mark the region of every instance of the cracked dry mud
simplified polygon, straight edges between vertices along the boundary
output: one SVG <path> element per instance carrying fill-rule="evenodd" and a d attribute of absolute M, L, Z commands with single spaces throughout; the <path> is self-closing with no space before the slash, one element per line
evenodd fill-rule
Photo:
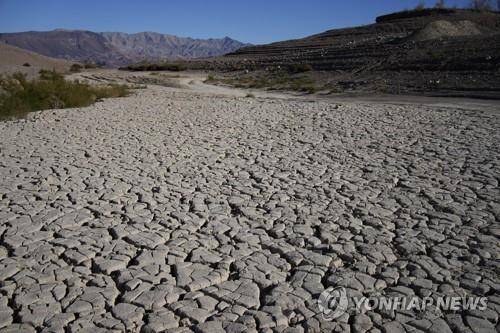
<path fill-rule="evenodd" d="M 496 113 L 419 105 L 392 105 L 217 96 L 152 86 L 126 98 L 108 100 L 84 109 L 47 111 L 36 115 L 32 120 L 0 123 L 0 332 L 255 332 L 497 332 L 500 309 L 499 242 L 500 119 Z M 329 287 L 345 286 L 349 292 L 370 295 L 473 295 L 489 297 L 487 311 L 442 312 L 432 307 L 424 311 L 388 311 L 350 312 L 331 322 L 324 319 L 316 304 L 320 292 Z"/>

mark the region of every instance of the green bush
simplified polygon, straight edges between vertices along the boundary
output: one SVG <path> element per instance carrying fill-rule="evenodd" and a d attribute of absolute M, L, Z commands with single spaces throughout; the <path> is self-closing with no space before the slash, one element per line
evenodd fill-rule
<path fill-rule="evenodd" d="M 83 67 L 82 65 L 75 63 L 76 64 L 72 64 L 70 68 L 70 71 L 75 73 L 80 72 Z"/>
<path fill-rule="evenodd" d="M 142 64 L 130 65 L 128 66 L 120 69 L 124 70 L 122 69 L 133 71 L 176 71 L 174 72 L 184 71 L 188 69 L 186 65 L 179 63 L 162 63 L 156 64 L 144 63 L 140 63 Z"/>
<path fill-rule="evenodd" d="M 53 70 L 52 71 L 43 69 L 39 71 L 39 76 L 41 80 L 56 81 L 62 80 L 64 79 L 63 75 Z"/>
<path fill-rule="evenodd" d="M 288 68 L 291 73 L 302 73 L 310 71 L 313 69 L 311 65 L 309 64 L 291 64 L 293 65 L 289 65 Z"/>
<path fill-rule="evenodd" d="M 100 99 L 110 97 L 120 97 L 128 95 L 129 92 L 127 87 L 122 85 L 96 86 L 91 86 L 87 84 L 78 82 L 68 81 L 60 74 L 53 71 L 41 70 L 39 80 L 27 80 L 24 74 L 19 73 L 4 77 L 0 77 L 0 119 L 18 118 L 23 117 L 28 113 L 33 111 L 58 108 L 62 108 L 81 107 L 88 106 Z"/>

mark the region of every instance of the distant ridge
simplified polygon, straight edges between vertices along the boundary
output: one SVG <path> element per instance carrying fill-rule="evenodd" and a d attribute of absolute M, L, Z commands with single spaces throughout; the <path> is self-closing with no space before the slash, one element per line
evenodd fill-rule
<path fill-rule="evenodd" d="M 220 39 L 196 39 L 152 32 L 143 32 L 131 34 L 116 32 L 106 32 L 100 33 L 107 41 L 121 52 L 139 59 L 162 59 L 183 58 L 200 58 L 218 56 L 235 51 L 250 44 L 245 44 L 227 37 Z"/>
<path fill-rule="evenodd" d="M 77 30 L 56 29 L 51 31 L 41 32 L 33 31 L 13 33 L 0 33 L 0 41 L 47 56 L 51 57 L 90 63 L 94 63 L 108 67 L 117 67 L 131 63 L 147 60 L 188 59 L 218 56 L 235 51 L 250 44 L 245 44 L 227 37 L 219 39 L 196 39 L 152 32 L 143 32 L 132 34 L 117 32 L 96 32 Z"/>

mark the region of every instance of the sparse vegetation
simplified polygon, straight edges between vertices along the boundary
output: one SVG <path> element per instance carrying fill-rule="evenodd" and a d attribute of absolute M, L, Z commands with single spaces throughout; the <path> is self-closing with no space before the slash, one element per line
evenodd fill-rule
<path fill-rule="evenodd" d="M 251 89 L 283 90 L 303 92 L 311 94 L 323 89 L 314 80 L 305 76 L 295 76 L 282 73 L 282 74 L 268 78 L 264 77 L 254 77 L 248 76 L 244 77 L 230 78 L 216 77 L 212 75 L 209 75 L 205 82 L 212 83 L 218 83 L 228 85 L 236 88 Z"/>
<path fill-rule="evenodd" d="M 93 69 L 98 68 L 98 65 L 93 63 L 85 63 L 84 66 L 85 69 Z"/>
<path fill-rule="evenodd" d="M 136 84 L 145 85 L 149 84 L 175 88 L 183 88 L 183 85 L 177 79 L 183 76 L 154 72 L 149 75 L 140 75 L 131 77 L 127 79 L 128 82 Z"/>
<path fill-rule="evenodd" d="M 445 59 L 449 59 L 450 56 L 446 54 L 447 53 L 442 50 L 436 49 L 432 50 L 428 50 L 427 53 L 430 59 L 431 60 L 435 62 L 440 62 L 444 60 Z"/>
<path fill-rule="evenodd" d="M 87 63 L 82 66 L 86 69 L 92 69 L 100 67 L 96 65 L 98 64 L 91 63 Z"/>
<path fill-rule="evenodd" d="M 77 73 L 81 71 L 83 67 L 82 65 L 75 63 L 76 64 L 72 64 L 70 68 L 70 71 L 74 73 Z"/>
<path fill-rule="evenodd" d="M 184 77 L 178 74 L 168 74 L 160 72 L 152 72 L 148 74 L 152 76 L 159 76 L 159 77 L 172 79 L 173 78 L 180 78 Z"/>
<path fill-rule="evenodd" d="M 53 71 L 41 70 L 39 80 L 28 80 L 24 74 L 19 73 L 8 76 L 0 77 L 0 119 L 18 118 L 23 117 L 28 113 L 33 111 L 57 108 L 62 108 L 81 107 L 88 106 L 101 99 L 111 97 L 120 97 L 127 96 L 129 92 L 128 87 L 123 85 L 93 86 L 75 81 L 66 81 L 62 75 Z"/>
<path fill-rule="evenodd" d="M 324 88 L 328 90 L 327 94 L 333 94 L 340 93 L 341 91 L 336 85 L 330 84 L 326 84 Z"/>
<path fill-rule="evenodd" d="M 299 63 L 301 64 L 293 64 L 288 66 L 290 72 L 293 73 L 302 73 L 307 72 L 313 70 L 312 66 L 309 64 L 305 64 Z"/>
<path fill-rule="evenodd" d="M 142 64 L 130 65 L 126 67 L 120 68 L 121 70 L 140 71 L 174 71 L 178 72 L 179 71 L 183 71 L 187 70 L 187 69 L 186 65 L 179 63 L 161 63 L 157 64 L 145 63 L 140 63 Z"/>

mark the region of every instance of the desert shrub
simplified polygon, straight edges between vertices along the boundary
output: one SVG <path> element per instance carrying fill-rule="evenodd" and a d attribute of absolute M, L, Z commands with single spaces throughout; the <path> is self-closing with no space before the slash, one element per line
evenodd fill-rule
<path fill-rule="evenodd" d="M 27 67 L 31 67 L 31 64 L 27 62 L 25 63 L 21 66 Z"/>
<path fill-rule="evenodd" d="M 140 71 L 174 71 L 178 72 L 179 71 L 183 71 L 187 70 L 187 66 L 183 64 L 179 63 L 162 63 L 156 64 L 144 63 L 140 63 L 142 64 L 131 65 L 124 67 L 120 68 L 121 70 Z"/>
<path fill-rule="evenodd" d="M 72 64 L 70 68 L 70 71 L 75 73 L 80 72 L 83 67 L 82 65 L 75 63 L 76 64 Z"/>
<path fill-rule="evenodd" d="M 84 66 L 85 69 L 94 69 L 99 67 L 96 64 L 92 63 L 85 63 Z"/>
<path fill-rule="evenodd" d="M 311 94 L 316 92 L 317 90 L 315 83 L 313 80 L 306 78 L 294 78 L 296 79 L 291 79 L 287 84 L 286 88 L 296 91 L 305 92 Z"/>
<path fill-rule="evenodd" d="M 320 89 L 316 81 L 310 78 L 303 76 L 293 76 L 285 72 L 277 76 L 265 77 L 254 77 L 250 76 L 231 78 L 226 78 L 210 76 L 205 82 L 222 83 L 237 88 L 241 88 L 245 89 L 249 88 L 256 89 L 279 90 L 287 90 L 303 92 L 311 94 L 316 92 Z"/>
<path fill-rule="evenodd" d="M 100 99 L 110 97 L 120 97 L 128 95 L 129 92 L 127 87 L 122 85 L 93 86 L 75 81 L 66 81 L 62 75 L 53 71 L 41 70 L 39 80 L 27 80 L 25 75 L 19 73 L 8 76 L 0 77 L 0 119 L 4 119 L 24 117 L 28 113 L 33 111 L 57 108 L 65 108 L 89 106 Z"/>
<path fill-rule="evenodd" d="M 268 80 L 264 78 L 259 78 L 261 79 L 255 79 L 249 83 L 248 87 L 250 88 L 254 88 L 259 89 L 267 87 L 271 85 L 271 84 Z"/>
<path fill-rule="evenodd" d="M 165 66 L 165 70 L 172 71 L 183 71 L 187 70 L 187 67 L 185 65 L 181 64 L 168 64 L 166 65 Z"/>
<path fill-rule="evenodd" d="M 341 91 L 341 89 L 335 85 L 331 84 L 330 84 L 323 86 L 323 89 L 328 90 L 328 94 L 333 94 L 342 92 Z"/>
<path fill-rule="evenodd" d="M 309 64 L 292 64 L 288 66 L 288 68 L 289 72 L 294 73 L 301 73 L 310 71 L 313 69 L 311 65 Z"/>
<path fill-rule="evenodd" d="M 39 71 L 39 78 L 42 80 L 54 81 L 63 80 L 64 78 L 65 77 L 61 74 L 53 70 L 45 70 L 43 69 Z"/>

